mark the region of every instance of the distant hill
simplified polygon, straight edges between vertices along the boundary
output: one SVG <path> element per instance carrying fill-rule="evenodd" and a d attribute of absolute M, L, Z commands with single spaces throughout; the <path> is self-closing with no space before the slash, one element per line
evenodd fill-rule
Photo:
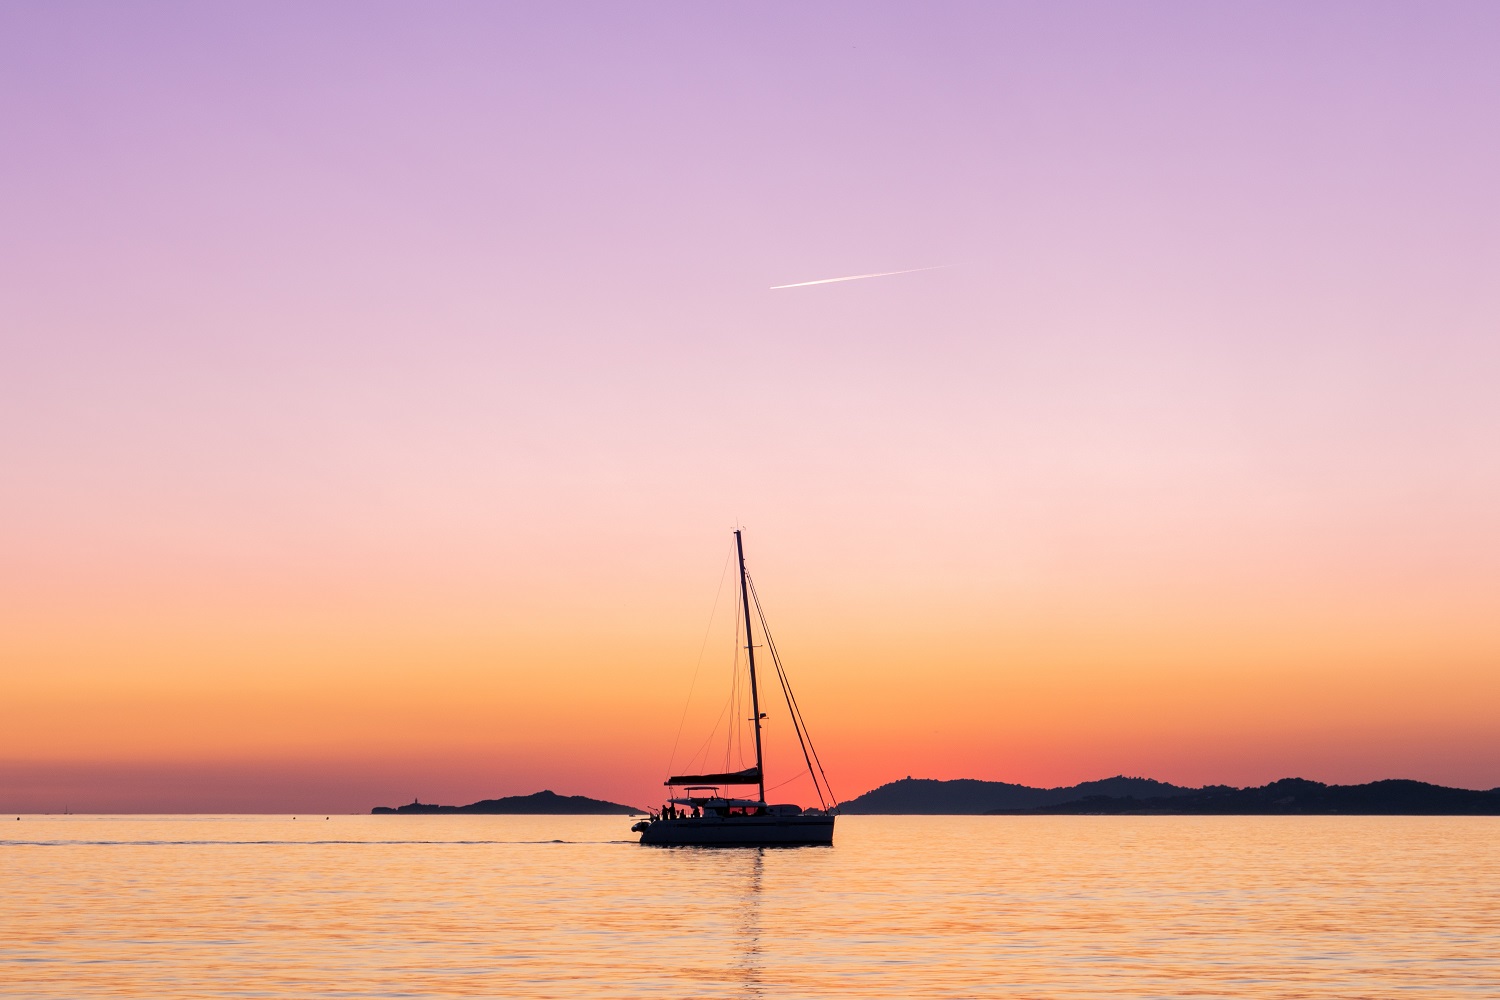
<path fill-rule="evenodd" d="M 373 814 L 438 814 L 575 815 L 644 815 L 646 811 L 626 805 L 579 796 L 560 796 L 548 789 L 527 795 L 484 800 L 461 806 L 438 805 L 415 802 L 396 807 L 377 806 L 371 810 Z"/>
<path fill-rule="evenodd" d="M 999 811 L 1021 811 L 1076 801 L 1090 796 L 1129 797 L 1140 800 L 1179 796 L 1199 791 L 1144 778 L 1119 776 L 1065 787 L 1038 788 L 1016 784 L 970 779 L 943 780 L 906 778 L 886 784 L 842 804 L 839 811 L 848 814 L 978 815 Z"/>
<path fill-rule="evenodd" d="M 1330 785 L 1299 778 L 1287 778 L 1259 787 L 1239 789 L 1226 786 L 1214 786 L 1171 797 L 1093 795 L 1073 801 L 999 811 L 1061 814 L 1284 815 L 1348 814 L 1359 815 L 1500 815 L 1500 790 L 1481 791 L 1445 787 L 1411 780 L 1384 780 L 1358 785 Z"/>

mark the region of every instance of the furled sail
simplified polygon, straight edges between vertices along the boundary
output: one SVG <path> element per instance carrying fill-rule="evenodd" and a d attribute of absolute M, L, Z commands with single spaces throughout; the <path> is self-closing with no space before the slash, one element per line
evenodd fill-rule
<path fill-rule="evenodd" d="M 663 783 L 668 786 L 701 785 L 706 786 L 759 784 L 762 779 L 762 773 L 760 767 L 752 767 L 738 772 L 672 776 Z"/>

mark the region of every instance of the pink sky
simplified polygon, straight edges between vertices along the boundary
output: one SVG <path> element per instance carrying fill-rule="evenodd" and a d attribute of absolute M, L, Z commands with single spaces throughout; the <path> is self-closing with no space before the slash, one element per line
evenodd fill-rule
<path fill-rule="evenodd" d="M 1126 771 L 1185 783 L 1407 777 L 1482 788 L 1500 785 L 1492 706 L 1500 700 L 1500 336 L 1499 8 L 1491 4 L 522 5 L 325 3 L 303 6 L 9 3 L 0 5 L 0 462 L 0 809 L 359 809 L 412 796 L 453 802 L 547 788 L 650 804 L 668 755 L 731 527 L 738 522 L 837 790 L 850 795 L 905 774 L 1062 784 Z M 770 292 L 770 285 L 941 265 L 940 270 Z"/>

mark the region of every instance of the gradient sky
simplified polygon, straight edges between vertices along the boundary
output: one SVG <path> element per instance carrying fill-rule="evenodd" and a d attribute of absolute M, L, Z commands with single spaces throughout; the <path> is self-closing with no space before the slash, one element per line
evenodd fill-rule
<path fill-rule="evenodd" d="M 1472 787 L 1500 786 L 1500 186 L 1500 6 L 1491 3 L 1145 4 L 86 4 L 0 1 L 0 810 L 356 811 L 412 798 L 449 803 L 547 789 L 656 803 L 736 522 L 836 791 L 847 797 L 906 774 L 1062 784 L 1124 772 L 1188 784 L 1407 777 Z M 920 273 L 772 291 L 773 284 L 943 265 Z M 728 638 L 705 652 L 698 697 L 723 680 Z M 796 772 L 773 704 L 771 769 Z"/>

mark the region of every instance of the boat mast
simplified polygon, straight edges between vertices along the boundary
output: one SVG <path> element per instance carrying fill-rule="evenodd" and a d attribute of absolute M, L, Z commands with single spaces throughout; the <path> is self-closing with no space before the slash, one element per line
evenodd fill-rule
<path fill-rule="evenodd" d="M 743 606 L 752 702 L 756 758 L 756 770 L 759 788 L 759 802 L 765 803 L 765 783 L 763 769 L 761 726 L 762 715 L 758 706 L 758 691 L 756 677 L 753 636 L 751 630 L 751 615 L 747 584 L 741 531 L 737 528 L 734 532 L 739 563 L 741 600 Z"/>

